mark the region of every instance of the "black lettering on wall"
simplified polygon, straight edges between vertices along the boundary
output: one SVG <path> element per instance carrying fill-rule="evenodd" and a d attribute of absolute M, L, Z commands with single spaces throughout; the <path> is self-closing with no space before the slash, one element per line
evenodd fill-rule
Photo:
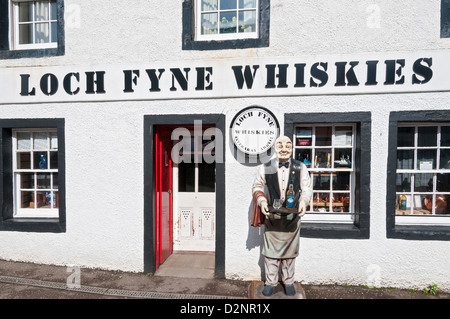
<path fill-rule="evenodd" d="M 336 82 L 335 86 L 357 86 L 360 84 L 359 83 L 356 76 L 354 71 L 354 67 L 358 65 L 360 63 L 356 61 L 349 62 L 350 66 L 350 67 L 346 72 L 346 68 L 347 62 L 337 62 L 335 63 L 336 67 Z"/>
<path fill-rule="evenodd" d="M 211 67 L 207 67 L 205 68 L 196 68 L 197 74 L 197 85 L 195 89 L 196 90 L 212 90 L 213 88 L 212 78 L 213 68 Z"/>
<path fill-rule="evenodd" d="M 376 81 L 377 75 L 377 66 L 379 61 L 375 60 L 371 61 L 366 61 L 367 67 L 367 80 L 365 84 L 366 85 L 376 85 L 379 83 Z"/>
<path fill-rule="evenodd" d="M 104 81 L 105 71 L 98 71 L 94 72 L 86 72 L 86 94 L 104 94 L 106 93 L 104 85 Z"/>
<path fill-rule="evenodd" d="M 433 76 L 433 72 L 431 68 L 432 64 L 432 58 L 423 58 L 415 61 L 413 65 L 413 71 L 415 74 L 413 75 L 412 82 L 414 84 L 424 84 L 430 81 Z M 417 75 L 421 76 L 422 80 L 417 77 Z M 422 62 L 426 63 L 426 65 L 425 66 Z"/>
<path fill-rule="evenodd" d="M 245 82 L 248 89 L 251 89 L 253 84 L 254 79 L 257 71 L 259 69 L 259 65 L 253 65 L 253 73 L 249 65 L 248 64 L 245 68 L 244 72 L 242 72 L 242 66 L 232 66 L 232 68 L 234 72 L 236 83 L 238 87 L 238 89 L 242 89 Z"/>
<path fill-rule="evenodd" d="M 267 82 L 265 87 L 268 88 L 286 88 L 288 87 L 287 82 L 287 69 L 289 65 L 287 64 L 282 64 L 278 65 L 278 67 L 279 71 L 277 75 L 276 72 L 277 65 L 273 64 L 269 64 L 271 65 L 266 65 L 267 73 Z M 278 78 L 278 85 L 275 84 L 275 78 Z"/>
<path fill-rule="evenodd" d="M 405 66 L 405 62 L 404 58 L 399 60 L 387 60 L 385 61 L 386 67 L 386 78 L 384 84 L 385 85 L 404 84 L 404 75 L 402 75 L 402 70 Z M 396 68 L 398 64 L 399 66 L 400 67 Z"/>
<path fill-rule="evenodd" d="M 140 75 L 140 71 L 138 70 L 124 70 L 124 88 L 123 92 L 126 93 L 130 93 L 134 92 L 133 85 L 137 85 L 137 79 L 138 79 Z"/>
<path fill-rule="evenodd" d="M 306 64 L 302 63 L 298 64 L 295 64 L 296 74 L 296 81 L 294 87 L 304 87 L 306 86 L 304 81 L 305 79 L 305 68 Z"/>
<path fill-rule="evenodd" d="M 325 86 L 328 81 L 328 77 L 327 70 L 328 63 L 321 62 L 317 62 L 311 67 L 311 71 L 310 86 L 313 87 L 321 87 Z M 319 82 L 321 83 L 317 83 L 314 79 L 321 81 Z M 320 65 L 322 69 L 319 68 Z"/>
<path fill-rule="evenodd" d="M 79 93 L 80 89 L 78 86 L 74 91 L 72 88 L 72 77 L 74 77 L 78 83 L 80 80 L 80 78 L 79 73 L 68 73 L 64 78 L 63 83 L 63 87 L 66 93 L 70 95 L 75 95 Z"/>
<path fill-rule="evenodd" d="M 43 75 L 40 82 L 40 86 L 41 90 L 45 95 L 49 96 L 54 95 L 57 91 L 59 86 L 57 77 L 54 74 L 48 73 L 44 75 Z"/>
<path fill-rule="evenodd" d="M 21 79 L 21 90 L 20 95 L 23 96 L 34 96 L 36 92 L 35 88 L 29 89 L 29 81 L 30 75 L 28 74 L 22 74 L 20 75 Z"/>
<path fill-rule="evenodd" d="M 171 68 L 170 70 L 172 73 L 172 86 L 169 91 L 175 91 L 177 90 L 175 86 L 175 78 L 183 91 L 187 91 L 188 87 L 188 74 L 190 70 L 190 68 L 184 68 L 185 75 L 183 75 L 182 71 L 178 68 Z"/>
<path fill-rule="evenodd" d="M 154 69 L 147 69 L 146 71 L 149 77 L 151 84 L 151 86 L 149 90 L 151 92 L 157 92 L 161 91 L 159 85 L 161 77 L 165 70 L 166 69 L 158 69 L 159 75 L 156 74 L 156 70 Z"/>

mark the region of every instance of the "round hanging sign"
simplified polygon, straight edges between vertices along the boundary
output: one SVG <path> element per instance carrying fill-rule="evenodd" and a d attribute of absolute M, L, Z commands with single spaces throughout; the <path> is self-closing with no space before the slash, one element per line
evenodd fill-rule
<path fill-rule="evenodd" d="M 279 135 L 279 124 L 275 116 L 267 109 L 257 106 L 251 106 L 240 111 L 233 119 L 230 127 L 232 139 L 237 148 L 244 153 L 250 155 L 258 155 L 266 152 L 271 149 Z"/>

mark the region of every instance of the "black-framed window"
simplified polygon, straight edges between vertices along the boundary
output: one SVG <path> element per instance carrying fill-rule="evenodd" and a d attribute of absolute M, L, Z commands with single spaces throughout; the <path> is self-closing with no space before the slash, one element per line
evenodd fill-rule
<path fill-rule="evenodd" d="M 66 226 L 65 185 L 65 156 L 64 119 L 2 119 L 0 123 L 1 142 L 0 147 L 0 165 L 1 169 L 0 184 L 1 213 L 0 218 L 0 231 L 45 232 L 65 232 Z"/>
<path fill-rule="evenodd" d="M 370 235 L 370 169 L 371 137 L 371 112 L 355 112 L 353 113 L 291 113 L 285 114 L 285 135 L 293 137 L 296 144 L 294 156 L 298 159 L 309 165 L 308 169 L 315 180 L 315 194 L 309 206 L 309 216 L 315 217 L 309 221 L 302 221 L 302 236 L 318 238 L 344 238 L 367 239 Z"/>
<path fill-rule="evenodd" d="M 264 47 L 269 47 L 270 13 L 270 0 L 183 0 L 183 33 L 182 46 L 183 50 L 205 50 L 238 49 Z"/>
<path fill-rule="evenodd" d="M 63 55 L 65 51 L 64 38 L 64 0 L 0 0 L 0 59 L 34 58 Z"/>
<path fill-rule="evenodd" d="M 441 27 L 440 34 L 441 38 L 450 38 L 450 0 L 441 0 Z"/>
<path fill-rule="evenodd" d="M 389 132 L 389 143 L 386 210 L 387 216 L 387 238 L 438 240 L 450 240 L 450 111 L 442 110 L 435 111 L 395 112 L 390 113 Z"/>

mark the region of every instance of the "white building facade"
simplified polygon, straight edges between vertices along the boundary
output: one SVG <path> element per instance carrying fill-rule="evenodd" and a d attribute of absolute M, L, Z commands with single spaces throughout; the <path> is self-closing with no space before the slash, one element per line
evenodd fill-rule
<path fill-rule="evenodd" d="M 263 272 L 261 256 L 262 229 L 250 226 L 252 199 L 251 187 L 258 167 L 270 157 L 271 135 L 287 135 L 294 141 L 294 158 L 305 163 L 314 181 L 314 196 L 302 221 L 300 252 L 296 265 L 296 280 L 306 284 L 345 284 L 422 289 L 436 282 L 439 288 L 450 292 L 450 75 L 450 41 L 447 29 L 449 1 L 346 1 L 242 0 L 116 1 L 44 0 L 40 1 L 0 0 L 0 80 L 1 174 L 0 259 L 152 273 L 175 251 L 201 251 L 215 253 L 215 276 L 229 279 L 260 280 Z"/>

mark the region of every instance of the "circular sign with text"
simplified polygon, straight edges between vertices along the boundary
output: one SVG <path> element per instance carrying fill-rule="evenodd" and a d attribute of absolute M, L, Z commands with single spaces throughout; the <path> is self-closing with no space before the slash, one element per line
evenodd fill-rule
<path fill-rule="evenodd" d="M 257 106 L 251 106 L 240 111 L 233 119 L 230 127 L 232 139 L 236 147 L 241 151 L 246 154 L 255 156 L 266 152 L 271 149 L 279 135 L 279 124 L 275 116 L 267 109 Z"/>

